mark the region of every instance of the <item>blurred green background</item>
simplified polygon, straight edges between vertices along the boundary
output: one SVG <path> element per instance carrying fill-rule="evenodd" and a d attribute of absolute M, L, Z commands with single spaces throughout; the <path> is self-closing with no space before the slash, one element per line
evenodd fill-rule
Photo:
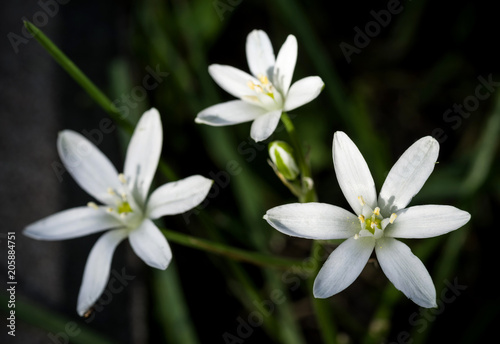
<path fill-rule="evenodd" d="M 433 342 L 477 343 L 485 340 L 499 316 L 500 298 L 495 292 L 495 242 L 488 235 L 495 230 L 494 211 L 500 204 L 498 141 L 500 130 L 499 59 L 496 43 L 496 13 L 488 2 L 448 1 L 385 1 L 339 2 L 286 0 L 266 1 L 237 0 L 53 1 L 9 3 L 3 12 L 0 86 L 1 154 L 0 161 L 3 232 L 17 231 L 16 269 L 19 283 L 16 295 L 17 343 L 416 343 Z M 379 189 L 392 164 L 416 139 L 433 134 L 441 143 L 439 162 L 425 186 L 410 204 L 450 204 L 472 213 L 472 219 L 465 227 L 439 238 L 405 241 L 424 262 L 436 283 L 439 309 L 425 312 L 396 290 L 373 260 L 345 292 L 315 304 L 309 287 L 316 275 L 308 257 L 326 258 L 338 243 L 324 243 L 315 256 L 310 240 L 283 237 L 261 219 L 267 208 L 296 201 L 276 177 L 267 162 L 267 142 L 257 144 L 249 138 L 250 123 L 218 128 L 194 124 L 195 115 L 207 106 L 231 99 L 209 76 L 207 69 L 211 63 L 227 64 L 248 71 L 244 47 L 247 34 L 254 29 L 266 30 L 277 53 L 289 33 L 298 37 L 299 53 L 293 80 L 318 74 L 327 86 L 316 100 L 290 113 L 304 148 L 308 152 L 320 201 L 349 208 L 335 179 L 331 155 L 333 132 L 344 130 L 361 149 Z M 118 167 L 122 166 L 128 135 L 126 130 L 97 131 L 107 115 L 50 57 L 35 40 L 22 36 L 22 17 L 39 26 L 121 110 L 126 121 L 134 123 L 143 111 L 155 105 L 162 115 L 164 133 L 163 166 L 157 174 L 157 184 L 199 173 L 216 181 L 205 203 L 194 212 L 162 219 L 165 228 L 247 250 L 293 259 L 301 264 L 283 268 L 257 266 L 170 242 L 175 258 L 166 272 L 150 270 L 132 253 L 128 243 L 120 245 L 113 259 L 113 271 L 134 277 L 121 292 L 113 294 L 89 320 L 76 315 L 76 300 L 86 258 L 98 235 L 61 242 L 36 242 L 20 235 L 24 226 L 45 216 L 90 201 L 67 174 L 57 177 L 56 132 L 66 128 L 89 134 Z M 289 140 L 281 125 L 271 139 Z M 148 73 L 158 83 L 153 87 L 143 81 Z M 1 313 L 6 316 L 6 296 L 2 296 Z M 3 326 L 2 342 L 12 340 Z M 5 272 L 7 258 L 0 260 Z M 354 51 L 346 57 L 345 47 Z"/>

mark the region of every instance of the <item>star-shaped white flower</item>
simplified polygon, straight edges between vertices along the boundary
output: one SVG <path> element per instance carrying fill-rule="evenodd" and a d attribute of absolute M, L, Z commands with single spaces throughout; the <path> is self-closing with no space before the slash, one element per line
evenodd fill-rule
<path fill-rule="evenodd" d="M 78 237 L 106 230 L 93 247 L 87 261 L 78 299 L 77 312 L 82 316 L 90 309 L 104 290 L 109 277 L 112 257 L 116 247 L 124 239 L 128 237 L 133 250 L 146 264 L 159 269 L 166 269 L 172 257 L 171 250 L 167 241 L 152 220 L 165 215 L 179 214 L 191 209 L 201 203 L 206 196 L 212 184 L 212 180 L 197 175 L 162 185 L 148 196 L 148 191 L 152 182 L 159 160 L 162 146 L 162 126 L 160 116 L 157 110 L 153 108 L 143 114 L 133 134 L 127 151 L 123 173 L 119 174 L 111 162 L 94 144 L 78 133 L 68 130 L 62 131 L 59 135 L 57 145 L 62 162 L 79 186 L 103 205 L 90 202 L 85 206 L 69 209 L 55 214 L 27 226 L 23 233 L 32 238 L 42 240 L 60 240 Z"/>
<path fill-rule="evenodd" d="M 250 71 L 252 75 L 230 66 L 215 64 L 209 66 L 209 73 L 219 86 L 232 95 L 240 99 L 218 104 L 205 109 L 198 114 L 194 121 L 214 126 L 224 126 L 253 121 L 251 128 L 251 137 L 256 141 L 262 141 L 266 139 L 273 133 L 277 126 L 282 112 L 295 109 L 315 99 L 324 87 L 323 80 L 319 76 L 306 77 L 290 85 L 297 58 L 297 41 L 294 35 L 289 35 L 280 50 L 276 59 L 268 34 L 261 30 L 254 30 L 247 36 L 246 47 L 246 53 Z"/>
<path fill-rule="evenodd" d="M 435 139 L 429 136 L 419 140 L 407 149 L 390 171 L 377 198 L 374 182 L 366 162 L 356 146 L 344 132 L 336 132 L 333 141 L 333 160 L 337 179 L 343 193 L 355 214 L 336 206 L 320 203 L 289 204 L 269 209 L 264 217 L 271 226 L 288 235 L 319 240 L 347 239 L 332 252 L 315 279 L 313 291 L 316 298 L 327 298 L 345 289 L 359 276 L 374 249 L 381 268 L 395 287 L 420 306 L 428 308 L 436 307 L 436 291 L 429 273 L 421 261 L 413 254 L 408 246 L 395 238 L 424 238 L 438 236 L 460 228 L 470 220 L 470 214 L 451 206 L 439 205 L 426 205 L 406 207 L 428 178 L 433 170 L 438 157 L 439 145 Z"/>

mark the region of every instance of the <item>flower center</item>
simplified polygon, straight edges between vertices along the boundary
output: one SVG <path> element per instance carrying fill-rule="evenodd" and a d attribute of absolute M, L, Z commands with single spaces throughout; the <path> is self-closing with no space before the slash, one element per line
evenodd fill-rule
<path fill-rule="evenodd" d="M 362 229 L 364 229 L 368 230 L 371 234 L 375 235 L 376 228 L 377 229 L 382 230 L 382 217 L 380 214 L 380 208 L 376 207 L 372 212 L 372 213 L 371 217 L 365 218 L 365 216 L 363 215 L 359 215 L 359 219 L 361 224 Z"/>
<path fill-rule="evenodd" d="M 115 212 L 123 218 L 128 214 L 133 212 L 132 206 L 130 204 L 128 198 L 128 193 L 127 182 L 125 177 L 121 172 L 118 176 L 119 180 L 123 187 L 124 192 L 123 190 L 120 194 L 118 191 L 108 187 L 107 193 L 115 197 L 116 203 L 116 207 L 109 207 L 107 212 Z"/>
<path fill-rule="evenodd" d="M 381 215 L 379 206 L 373 210 L 365 203 L 362 196 L 359 196 L 358 199 L 363 208 L 358 218 L 360 222 L 361 228 L 360 232 L 353 237 L 356 239 L 363 236 L 374 236 L 376 240 L 383 236 L 383 232 L 387 225 L 392 224 L 395 220 L 397 216 L 395 213 L 391 214 L 390 218 L 385 218 Z"/>
<path fill-rule="evenodd" d="M 267 76 L 260 74 L 257 77 L 260 83 L 255 83 L 252 81 L 247 81 L 247 86 L 254 92 L 255 96 L 245 96 L 244 98 L 251 102 L 258 103 L 263 107 L 272 110 L 270 109 L 278 108 L 282 106 L 282 95 L 280 94 L 269 80 Z"/>

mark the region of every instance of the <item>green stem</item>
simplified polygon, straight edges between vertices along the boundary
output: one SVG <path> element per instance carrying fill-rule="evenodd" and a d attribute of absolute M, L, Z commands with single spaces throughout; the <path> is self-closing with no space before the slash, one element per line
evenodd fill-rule
<path fill-rule="evenodd" d="M 287 113 L 283 112 L 281 118 L 288 133 L 295 152 L 301 174 L 302 182 L 302 193 L 299 197 L 300 203 L 317 202 L 317 197 L 309 164 L 307 162 L 301 146 L 299 142 L 295 128 Z M 336 343 L 336 328 L 331 309 L 328 300 L 318 299 L 313 297 L 312 301 L 315 312 L 322 337 L 325 343 Z M 315 259 L 319 256 L 318 253 L 321 249 L 321 245 L 319 241 L 314 241 L 311 252 L 311 258 Z M 315 277 L 319 271 L 320 262 L 315 260 L 315 267 L 313 276 Z M 312 290 L 313 281 L 311 281 L 311 289 Z"/>
<path fill-rule="evenodd" d="M 110 117 L 127 130 L 133 130 L 133 126 L 128 122 L 124 120 L 122 115 L 112 101 L 88 78 L 45 34 L 34 25 L 28 21 L 24 21 L 24 24 L 27 29 L 42 46 L 67 73 L 110 115 Z"/>
<path fill-rule="evenodd" d="M 279 268 L 289 268 L 295 266 L 300 266 L 302 262 L 295 260 L 277 257 L 260 253 L 247 251 L 207 240 L 194 237 L 177 232 L 165 229 L 161 229 L 162 232 L 167 239 L 173 242 L 186 246 L 226 256 L 234 260 L 248 262 L 256 265 Z"/>
<path fill-rule="evenodd" d="M 302 203 L 309 202 L 313 202 L 317 201 L 317 197 L 312 177 L 311 171 L 309 165 L 306 160 L 301 146 L 299 142 L 297 134 L 294 126 L 290 118 L 286 112 L 283 112 L 281 116 L 281 120 L 283 123 L 287 132 L 288 132 L 291 142 L 295 152 L 295 157 L 297 158 L 301 175 L 302 187 L 302 193 L 299 197 L 299 201 Z"/>

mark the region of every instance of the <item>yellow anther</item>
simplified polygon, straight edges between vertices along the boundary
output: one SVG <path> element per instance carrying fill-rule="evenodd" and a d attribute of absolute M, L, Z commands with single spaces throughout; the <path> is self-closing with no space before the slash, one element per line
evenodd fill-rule
<path fill-rule="evenodd" d="M 254 90 L 255 86 L 256 86 L 252 81 L 248 81 L 247 84 L 247 85 L 250 89 Z"/>
<path fill-rule="evenodd" d="M 87 205 L 88 207 L 98 210 L 99 208 L 97 204 L 93 202 L 88 202 Z"/>
<path fill-rule="evenodd" d="M 363 224 L 365 221 L 365 217 L 363 215 L 359 215 L 358 218 Z"/>
<path fill-rule="evenodd" d="M 125 175 L 122 173 L 121 172 L 118 176 L 119 181 L 123 184 L 126 184 L 127 182 Z"/>
<path fill-rule="evenodd" d="M 264 85 L 267 85 L 269 82 L 268 77 L 264 75 L 262 75 L 262 74 L 258 76 L 259 81 Z"/>
<path fill-rule="evenodd" d="M 377 207 L 373 210 L 373 214 L 377 215 L 375 216 L 380 216 L 380 209 L 381 208 Z"/>
<path fill-rule="evenodd" d="M 116 194 L 114 190 L 110 187 L 107 188 L 107 193 L 111 195 L 115 195 Z"/>
<path fill-rule="evenodd" d="M 390 224 L 392 224 L 395 220 L 397 217 L 398 216 L 394 213 L 392 214 L 391 215 L 389 221 Z"/>
<path fill-rule="evenodd" d="M 361 206 L 364 206 L 366 204 L 362 196 L 358 196 L 358 200 Z"/>
<path fill-rule="evenodd" d="M 115 210 L 113 208 L 109 207 L 105 210 L 109 213 L 111 213 Z"/>

